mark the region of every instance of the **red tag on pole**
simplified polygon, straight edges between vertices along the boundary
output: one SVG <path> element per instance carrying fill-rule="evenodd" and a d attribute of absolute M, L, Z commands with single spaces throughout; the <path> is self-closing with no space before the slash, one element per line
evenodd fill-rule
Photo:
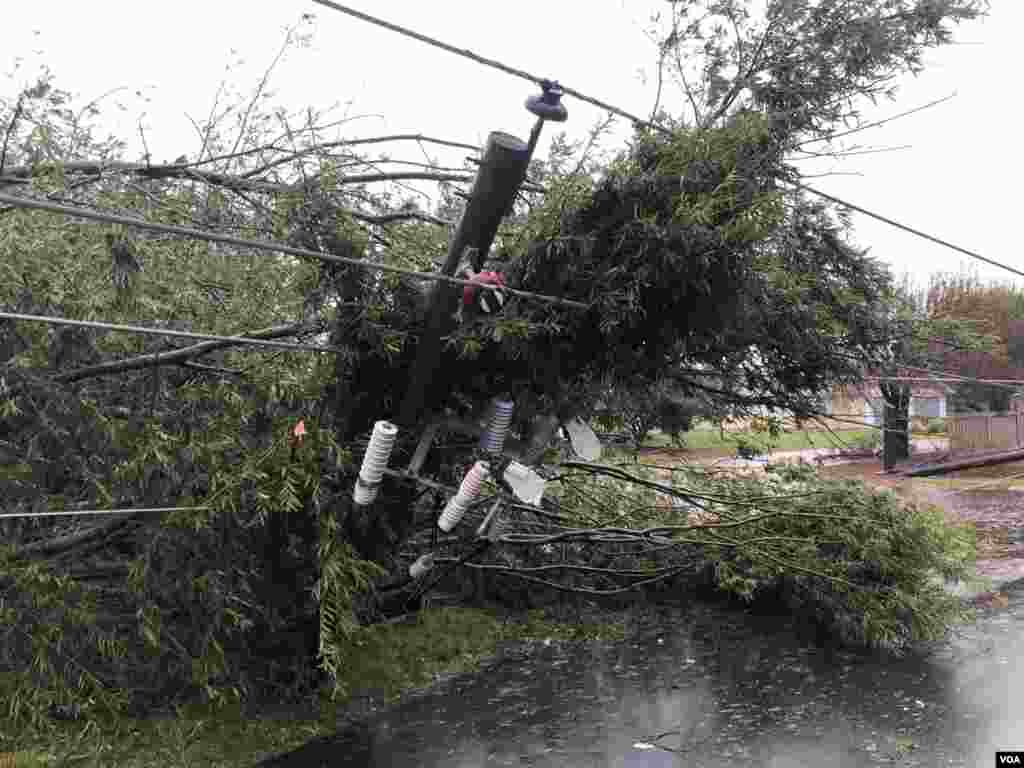
<path fill-rule="evenodd" d="M 299 420 L 293 428 L 292 428 L 289 440 L 292 446 L 296 446 L 302 442 L 302 440 L 306 433 L 304 422 L 304 420 Z"/>

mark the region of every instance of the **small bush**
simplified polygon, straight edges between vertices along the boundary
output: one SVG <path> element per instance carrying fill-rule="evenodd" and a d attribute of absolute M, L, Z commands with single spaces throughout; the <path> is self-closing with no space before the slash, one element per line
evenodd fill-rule
<path fill-rule="evenodd" d="M 846 441 L 846 445 L 845 450 L 861 452 L 874 452 L 879 450 L 882 446 L 882 432 L 873 430 L 869 432 L 859 435 Z"/>
<path fill-rule="evenodd" d="M 927 421 L 926 430 L 928 434 L 941 434 L 946 432 L 945 420 L 940 418 L 934 418 Z"/>

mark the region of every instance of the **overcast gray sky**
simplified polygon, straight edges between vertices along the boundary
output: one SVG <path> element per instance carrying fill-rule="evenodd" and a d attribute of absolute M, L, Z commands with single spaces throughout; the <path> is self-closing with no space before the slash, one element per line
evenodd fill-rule
<path fill-rule="evenodd" d="M 341 104 L 351 117 L 347 137 L 413 132 L 480 144 L 492 129 L 526 137 L 533 120 L 521 103 L 535 89 L 528 83 L 303 0 L 225 0 L 140 3 L 135 0 L 98 0 L 92 3 L 38 0 L 5 10 L 5 45 L 0 64 L 5 73 L 24 57 L 14 81 L 5 81 L 0 97 L 10 98 L 40 62 L 51 66 L 58 86 L 91 99 L 120 86 L 127 88 L 104 103 L 114 131 L 137 144 L 140 119 L 156 162 L 196 153 L 199 143 L 187 116 L 205 119 L 229 62 L 242 61 L 229 77 L 244 92 L 253 87 L 280 47 L 284 29 L 305 13 L 316 14 L 312 48 L 292 53 L 273 78 L 274 101 L 293 109 Z M 958 28 L 955 45 L 927 54 L 925 74 L 903 80 L 897 101 L 867 108 L 866 115 L 878 119 L 956 92 L 950 102 L 859 135 L 857 141 L 877 147 L 912 146 L 906 150 L 800 164 L 808 174 L 844 173 L 811 180 L 818 188 L 1024 271 L 1017 233 L 1016 188 L 1024 169 L 1016 139 L 1023 116 L 1018 86 L 1024 67 L 1020 30 L 1024 28 L 1024 0 L 993 0 L 990 17 Z M 654 100 L 654 49 L 642 34 L 651 11 L 664 7 L 664 0 L 521 0 L 513 4 L 477 1 L 351 0 L 354 7 L 575 88 L 637 114 L 647 115 Z M 969 262 L 984 278 L 1013 279 L 1011 275 L 857 214 L 855 239 L 900 274 L 908 272 L 921 281 L 935 271 L 958 271 Z M 570 118 L 564 130 L 579 137 L 602 116 L 597 109 L 567 98 Z M 437 150 L 439 160 L 458 164 L 465 152 Z M 419 161 L 418 151 L 407 146 L 391 155 Z"/>

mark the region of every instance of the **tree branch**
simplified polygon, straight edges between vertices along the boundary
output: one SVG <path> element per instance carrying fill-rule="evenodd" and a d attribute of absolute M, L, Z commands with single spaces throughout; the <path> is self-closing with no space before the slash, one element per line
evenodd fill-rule
<path fill-rule="evenodd" d="M 48 539 L 15 548 L 14 556 L 18 558 L 31 557 L 51 557 L 66 552 L 75 547 L 97 541 L 107 537 L 124 527 L 133 519 L 137 518 L 139 513 L 126 513 L 124 517 L 117 517 L 100 525 L 60 537 Z"/>
<path fill-rule="evenodd" d="M 117 161 L 76 161 L 63 164 L 61 168 L 67 174 L 83 174 L 99 176 L 107 172 L 125 173 L 152 180 L 183 179 L 196 179 L 212 185 L 229 189 L 267 193 L 298 191 L 318 182 L 318 176 L 292 184 L 283 184 L 243 178 L 217 172 L 197 170 L 184 164 L 150 165 Z M 444 182 L 472 182 L 474 177 L 466 174 L 397 171 L 343 176 L 338 178 L 338 184 L 357 184 L 392 181 L 417 180 Z M 10 167 L 0 178 L 0 183 L 19 183 L 33 177 L 39 170 L 38 166 L 23 166 Z"/>
<path fill-rule="evenodd" d="M 6 162 L 7 154 L 9 143 L 11 137 L 23 110 L 24 102 L 24 93 L 19 98 L 10 121 L 5 132 L 3 146 L 0 152 L 0 175 L 2 175 Z"/>
<path fill-rule="evenodd" d="M 476 152 L 480 152 L 480 147 L 472 145 L 425 136 L 421 134 L 397 134 L 387 136 L 326 142 L 307 149 L 295 151 L 281 158 L 271 161 L 256 169 L 242 174 L 240 178 L 249 178 L 260 175 L 278 166 L 311 154 L 334 148 L 395 141 L 409 140 L 432 143 L 462 149 L 466 149 Z M 242 156 L 261 150 L 253 150 L 224 157 Z"/>
<path fill-rule="evenodd" d="M 947 96 L 933 101 L 920 106 L 891 116 L 880 120 L 865 124 L 843 132 L 826 134 L 826 135 L 809 139 L 796 144 L 792 149 L 798 149 L 807 144 L 822 141 L 831 141 L 837 138 L 850 135 L 873 127 L 877 127 L 898 119 L 932 107 L 954 98 L 957 94 L 955 92 Z"/>
<path fill-rule="evenodd" d="M 719 119 L 723 116 L 742 90 L 749 82 L 755 72 L 774 23 L 774 18 L 768 24 L 752 56 L 746 72 L 737 78 L 729 92 L 715 111 L 703 124 L 704 129 L 709 128 Z M 739 33 L 737 29 L 737 35 L 739 40 Z"/>
<path fill-rule="evenodd" d="M 418 212 L 403 212 L 380 215 L 376 216 L 352 211 L 348 211 L 352 218 L 372 224 L 377 224 L 379 225 L 409 220 L 417 220 L 445 227 L 449 226 L 453 223 L 428 214 Z"/>
<path fill-rule="evenodd" d="M 144 355 L 133 358 L 90 366 L 56 376 L 54 380 L 60 383 L 69 383 L 88 378 L 169 364 L 181 364 L 194 358 L 216 350 L 236 346 L 234 342 L 220 341 L 207 341 L 172 351 Z M 258 339 L 274 339 L 313 331 L 317 329 L 304 324 L 274 327 L 248 333 L 247 337 Z"/>

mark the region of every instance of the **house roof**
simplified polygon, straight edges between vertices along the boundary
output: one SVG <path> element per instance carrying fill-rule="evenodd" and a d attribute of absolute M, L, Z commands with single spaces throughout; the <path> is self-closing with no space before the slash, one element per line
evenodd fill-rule
<path fill-rule="evenodd" d="M 930 377 L 915 368 L 904 368 L 897 366 L 894 373 L 875 369 L 867 369 L 864 373 L 865 381 L 855 384 L 838 387 L 838 389 L 847 391 L 847 397 L 861 397 L 869 399 L 878 399 L 882 397 L 878 379 L 883 379 L 887 376 L 909 379 L 906 383 L 910 388 L 911 398 L 928 399 L 939 399 L 949 396 L 955 388 L 941 381 L 927 381 Z"/>

